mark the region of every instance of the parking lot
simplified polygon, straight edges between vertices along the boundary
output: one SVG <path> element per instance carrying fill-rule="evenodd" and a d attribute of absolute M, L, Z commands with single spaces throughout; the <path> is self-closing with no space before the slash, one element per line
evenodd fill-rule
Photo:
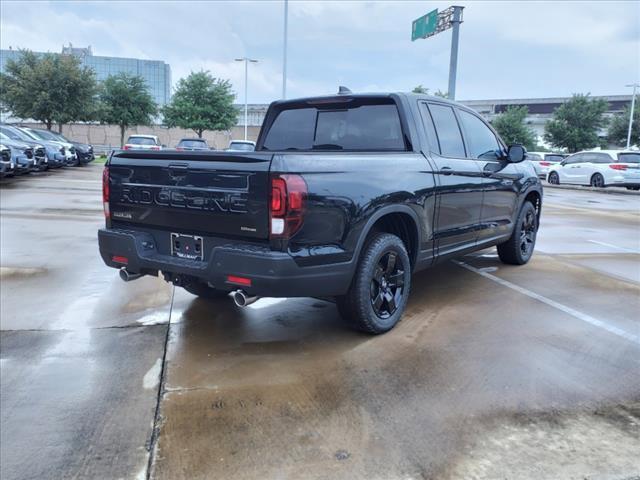
<path fill-rule="evenodd" d="M 492 249 L 417 274 L 404 320 L 391 332 L 374 338 L 344 328 L 333 304 L 315 299 L 263 299 L 242 310 L 229 300 L 205 301 L 150 276 L 125 285 L 99 258 L 96 231 L 103 224 L 99 164 L 84 168 L 17 178 L 0 185 L 1 257 L 0 337 L 1 411 L 0 448 L 3 479 L 49 478 L 436 479 L 630 479 L 640 473 L 640 195 L 546 188 L 536 254 L 528 266 L 512 267 L 500 263 Z"/>

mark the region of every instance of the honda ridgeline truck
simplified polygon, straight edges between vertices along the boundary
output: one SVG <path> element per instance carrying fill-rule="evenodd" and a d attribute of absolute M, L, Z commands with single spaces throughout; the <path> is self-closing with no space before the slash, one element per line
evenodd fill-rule
<path fill-rule="evenodd" d="M 238 305 L 245 306 L 261 296 L 334 298 L 342 316 L 355 328 L 375 334 L 390 330 L 400 319 L 408 301 L 412 274 L 442 261 L 496 245 L 500 259 L 507 264 L 524 265 L 533 254 L 541 209 L 542 186 L 521 145 L 506 146 L 494 129 L 476 112 L 457 103 L 421 94 L 354 94 L 343 88 L 338 95 L 272 102 L 253 151 L 122 151 L 111 154 L 103 174 L 103 197 L 106 226 L 99 231 L 99 249 L 105 264 L 118 270 L 125 281 L 161 273 L 166 280 L 200 297 L 215 298 L 231 294 Z"/>

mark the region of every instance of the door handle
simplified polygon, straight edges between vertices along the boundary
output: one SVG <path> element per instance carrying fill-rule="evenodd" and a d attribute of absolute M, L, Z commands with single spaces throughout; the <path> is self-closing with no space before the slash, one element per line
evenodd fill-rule
<path fill-rule="evenodd" d="M 454 172 L 453 171 L 451 167 L 445 167 L 447 166 L 440 168 L 440 172 L 445 175 L 450 175 Z"/>

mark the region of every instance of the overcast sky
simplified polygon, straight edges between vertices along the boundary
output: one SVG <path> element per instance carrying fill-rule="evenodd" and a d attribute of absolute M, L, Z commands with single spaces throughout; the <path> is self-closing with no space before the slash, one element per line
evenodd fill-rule
<path fill-rule="evenodd" d="M 0 47 L 27 48 L 32 50 L 60 52 L 62 44 L 91 45 L 95 55 L 118 56 L 163 60 L 171 65 L 173 83 L 191 71 L 208 70 L 217 77 L 230 79 L 243 102 L 243 66 L 233 60 L 246 55 L 261 61 L 250 66 L 249 103 L 265 103 L 281 97 L 282 73 L 283 1 L 194 2 L 150 1 L 126 2 L 24 2 L 1 0 L 0 5 Z M 590 92 L 595 95 L 631 93 L 623 85 L 640 80 L 640 1 L 563 2 L 497 2 L 460 1 L 466 7 L 461 25 L 457 99 L 474 99 L 567 96 L 575 92 Z M 408 2 L 321 2 L 289 1 L 288 97 L 334 93 L 341 84 L 355 91 L 410 90 L 417 85 L 446 91 L 451 30 L 426 40 L 410 41 L 412 20 L 435 8 L 444 9 L 452 3 L 422 1 Z"/>

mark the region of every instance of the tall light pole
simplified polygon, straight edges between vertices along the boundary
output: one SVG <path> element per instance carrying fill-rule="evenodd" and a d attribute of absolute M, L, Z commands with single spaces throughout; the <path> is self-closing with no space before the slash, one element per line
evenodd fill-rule
<path fill-rule="evenodd" d="M 457 70 L 458 51 L 459 37 L 459 28 L 462 21 L 462 14 L 463 6 L 453 6 L 453 18 L 451 19 L 452 31 L 450 62 L 448 88 L 448 98 L 455 101 L 455 97 Z"/>
<path fill-rule="evenodd" d="M 627 138 L 626 149 L 630 149 L 630 146 L 632 129 L 634 110 L 635 106 L 636 88 L 640 86 L 640 84 L 636 83 L 633 84 L 625 85 L 625 87 L 633 87 L 632 99 L 630 113 Z"/>
<path fill-rule="evenodd" d="M 251 59 L 247 57 L 238 58 L 234 61 L 245 62 L 245 90 L 244 94 L 245 100 L 244 117 L 244 140 L 247 140 L 248 116 L 248 63 L 251 62 L 256 63 L 259 61 L 255 59 Z"/>
<path fill-rule="evenodd" d="M 287 52 L 288 30 L 288 0 L 284 0 L 284 28 L 283 51 L 283 68 L 282 91 L 282 99 L 286 99 L 286 93 L 287 71 Z"/>

